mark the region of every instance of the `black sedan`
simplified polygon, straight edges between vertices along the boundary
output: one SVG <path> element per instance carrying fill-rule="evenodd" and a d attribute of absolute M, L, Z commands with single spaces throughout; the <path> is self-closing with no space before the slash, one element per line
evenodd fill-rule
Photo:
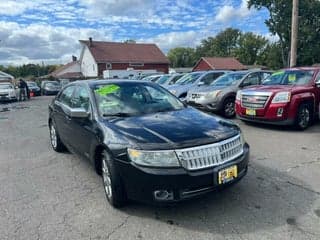
<path fill-rule="evenodd" d="M 157 203 L 170 203 L 191 198 L 231 184 L 239 180 L 246 174 L 249 156 L 249 146 L 245 142 L 239 127 L 231 122 L 201 112 L 185 105 L 163 88 L 151 82 L 116 80 L 92 80 L 74 82 L 64 87 L 49 106 L 49 122 L 51 144 L 54 150 L 58 152 L 68 149 L 72 152 L 76 153 L 91 161 L 97 173 L 102 174 L 103 184 L 108 201 L 115 207 L 119 207 L 125 204 L 128 199 Z"/>
<path fill-rule="evenodd" d="M 34 96 L 39 96 L 41 95 L 41 91 L 39 86 L 34 82 L 30 81 L 27 81 L 27 85 L 30 92 L 31 94 L 32 92 Z"/>

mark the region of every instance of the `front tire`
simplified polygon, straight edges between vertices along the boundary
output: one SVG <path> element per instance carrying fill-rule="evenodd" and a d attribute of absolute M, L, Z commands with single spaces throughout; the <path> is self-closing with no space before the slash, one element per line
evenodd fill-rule
<path fill-rule="evenodd" d="M 126 193 L 122 182 L 118 172 L 112 161 L 112 160 L 109 154 L 105 149 L 102 153 L 102 165 L 101 163 L 102 170 L 102 174 L 103 184 L 107 200 L 113 207 L 118 208 L 119 208 L 125 205 L 127 201 Z"/>
<path fill-rule="evenodd" d="M 222 111 L 223 116 L 227 118 L 231 118 L 235 117 L 235 99 L 231 98 L 228 98 L 224 101 Z"/>
<path fill-rule="evenodd" d="M 296 128 L 300 130 L 304 130 L 308 128 L 311 123 L 312 119 L 312 115 L 311 108 L 309 104 L 301 104 L 299 107 L 296 118 L 295 123 Z"/>
<path fill-rule="evenodd" d="M 51 145 L 54 150 L 54 151 L 59 152 L 64 152 L 66 149 L 65 145 L 62 142 L 59 135 L 53 122 L 50 122 L 49 126 L 50 134 L 50 141 Z"/>

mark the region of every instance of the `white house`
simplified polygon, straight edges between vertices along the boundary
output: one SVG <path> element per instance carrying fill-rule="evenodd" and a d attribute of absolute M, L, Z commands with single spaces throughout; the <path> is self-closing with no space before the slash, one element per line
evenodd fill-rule
<path fill-rule="evenodd" d="M 52 76 L 56 78 L 63 79 L 78 79 L 83 77 L 82 73 L 81 72 L 80 63 L 74 55 L 72 58 L 72 62 L 66 64 L 60 67 L 50 74 Z"/>
<path fill-rule="evenodd" d="M 4 72 L 0 71 L 0 82 L 6 82 L 11 81 L 15 78 L 13 76 Z"/>
<path fill-rule="evenodd" d="M 130 69 L 140 71 L 148 71 L 153 70 L 157 72 L 168 73 L 169 67 L 169 62 L 167 58 L 156 44 L 142 43 L 129 43 L 115 42 L 93 41 L 91 37 L 89 40 L 79 40 L 82 48 L 79 60 L 81 72 L 84 77 L 102 77 L 105 70 L 126 70 Z"/>

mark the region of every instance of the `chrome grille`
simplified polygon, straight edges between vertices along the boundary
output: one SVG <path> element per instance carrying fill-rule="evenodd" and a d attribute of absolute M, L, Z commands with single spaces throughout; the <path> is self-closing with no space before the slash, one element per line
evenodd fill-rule
<path fill-rule="evenodd" d="M 269 97 L 270 96 L 262 95 L 247 95 L 243 94 L 242 97 L 241 102 L 243 107 L 249 108 L 253 109 L 264 108 L 265 105 Z"/>
<path fill-rule="evenodd" d="M 234 137 L 217 143 L 184 149 L 176 150 L 177 155 L 183 167 L 189 170 L 196 170 L 210 167 L 214 166 L 219 165 L 232 160 L 239 156 L 243 153 L 243 148 L 240 135 Z"/>

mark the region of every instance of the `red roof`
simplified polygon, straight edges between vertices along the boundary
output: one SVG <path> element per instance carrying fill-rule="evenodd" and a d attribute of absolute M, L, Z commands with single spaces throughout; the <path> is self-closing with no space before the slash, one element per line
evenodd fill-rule
<path fill-rule="evenodd" d="M 157 63 L 170 64 L 167 58 L 158 47 L 154 44 L 130 43 L 105 42 L 99 41 L 93 41 L 90 47 L 90 41 L 79 40 L 81 43 L 86 45 L 89 49 L 94 58 L 97 63 L 105 63 L 109 62 L 114 63 L 116 62 L 121 63 Z"/>
<path fill-rule="evenodd" d="M 223 70 L 242 70 L 247 69 L 244 65 L 239 62 L 236 58 L 232 57 L 202 57 L 195 67 L 196 68 L 198 64 L 202 61 L 205 61 L 212 69 Z"/>

